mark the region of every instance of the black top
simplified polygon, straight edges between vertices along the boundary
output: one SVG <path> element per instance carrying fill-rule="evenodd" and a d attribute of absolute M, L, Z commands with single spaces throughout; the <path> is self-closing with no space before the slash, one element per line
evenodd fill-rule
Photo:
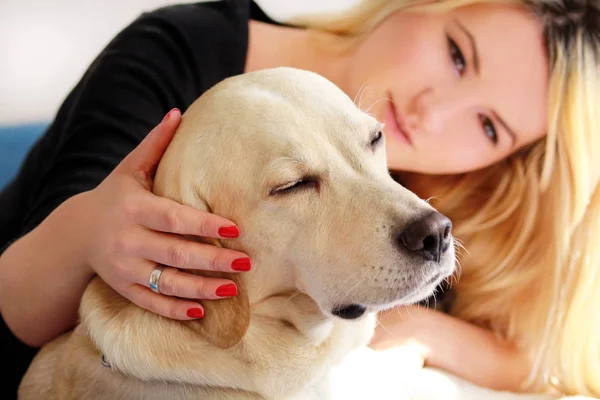
<path fill-rule="evenodd" d="M 9 244 L 34 228 L 59 205 L 73 195 L 95 188 L 129 152 L 133 150 L 170 109 L 177 107 L 184 113 L 189 105 L 208 89 L 225 78 L 243 73 L 248 49 L 248 22 L 250 18 L 273 23 L 254 3 L 244 0 L 226 0 L 222 1 L 169 6 L 143 14 L 117 35 L 98 56 L 65 100 L 49 128 L 30 151 L 17 176 L 0 195 L 0 249 L 5 249 Z M 1 374 L 0 399 L 16 398 L 16 388 L 37 350 L 22 344 L 9 330 L 3 319 L 0 324 L 0 353 L 6 372 Z"/>

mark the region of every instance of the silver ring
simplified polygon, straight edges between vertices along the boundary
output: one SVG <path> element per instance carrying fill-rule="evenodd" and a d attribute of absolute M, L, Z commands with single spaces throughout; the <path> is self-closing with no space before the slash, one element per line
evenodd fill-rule
<path fill-rule="evenodd" d="M 150 275 L 149 282 L 149 286 L 152 291 L 156 293 L 160 294 L 158 287 L 159 280 L 162 272 L 165 268 L 165 266 L 159 265 L 154 269 Z"/>

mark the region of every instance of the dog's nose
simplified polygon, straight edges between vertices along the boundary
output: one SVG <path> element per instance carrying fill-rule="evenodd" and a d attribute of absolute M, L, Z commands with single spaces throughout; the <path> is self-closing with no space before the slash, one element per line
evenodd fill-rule
<path fill-rule="evenodd" d="M 434 211 L 409 224 L 400 234 L 399 239 L 400 245 L 412 252 L 420 254 L 427 260 L 439 262 L 441 255 L 448 250 L 451 240 L 450 234 L 452 227 L 451 221 L 445 216 L 438 212 Z"/>

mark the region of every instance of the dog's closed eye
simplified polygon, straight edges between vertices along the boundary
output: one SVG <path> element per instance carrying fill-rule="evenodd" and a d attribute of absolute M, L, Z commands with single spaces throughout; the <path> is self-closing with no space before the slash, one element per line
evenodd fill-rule
<path fill-rule="evenodd" d="M 381 143 L 383 138 L 383 134 L 382 130 L 379 130 L 372 136 L 370 144 L 372 147 L 376 147 L 379 143 Z"/>
<path fill-rule="evenodd" d="M 270 192 L 269 195 L 273 196 L 280 195 L 284 195 L 289 194 L 303 190 L 307 190 L 314 189 L 318 187 L 318 179 L 315 177 L 305 177 L 298 180 L 286 183 L 282 185 L 274 187 Z"/>

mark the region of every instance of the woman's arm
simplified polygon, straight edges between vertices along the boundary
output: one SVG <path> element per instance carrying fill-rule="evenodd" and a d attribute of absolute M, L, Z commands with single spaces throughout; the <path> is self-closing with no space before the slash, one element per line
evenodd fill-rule
<path fill-rule="evenodd" d="M 111 251 L 110 237 L 136 233 L 134 221 L 127 221 L 122 212 L 125 206 L 119 198 L 128 197 L 137 192 L 137 202 L 152 196 L 148 190 L 151 182 L 140 182 L 138 176 L 150 176 L 181 119 L 180 114 L 175 118 L 159 124 L 142 143 L 150 141 L 155 146 L 139 146 L 95 189 L 83 192 L 66 199 L 34 228 L 10 245 L 0 256 L 0 312 L 6 324 L 17 338 L 31 347 L 39 347 L 74 325 L 82 295 L 91 278 L 101 270 L 108 274 L 115 261 L 125 262 L 125 256 L 115 251 L 111 255 L 115 260 L 108 259 L 104 254 Z M 57 185 L 53 193 L 70 185 Z M 139 161 L 132 163 L 129 159 L 137 157 Z M 131 247 L 134 242 L 129 238 Z M 71 178 L 67 174 L 63 179 Z"/>
<path fill-rule="evenodd" d="M 120 198 L 126 198 L 137 192 L 138 202 L 153 195 L 147 191 L 151 182 L 139 182 L 136 176 L 150 176 L 181 119 L 178 112 L 176 117 L 158 125 L 138 147 L 95 189 L 72 196 L 56 208 L 37 226 L 6 249 L 0 256 L 0 312 L 7 325 L 20 340 L 32 347 L 38 347 L 75 325 L 80 300 L 89 282 L 98 271 L 106 271 L 112 261 L 105 257 L 98 261 L 103 252 L 112 250 L 107 238 L 126 234 L 131 237 L 136 225 L 124 220 Z M 124 257 L 117 252 L 113 252 L 115 258 Z M 131 162 L 136 156 L 139 161 Z"/>
<path fill-rule="evenodd" d="M 380 315 L 380 322 L 370 346 L 377 350 L 398 346 L 414 341 L 423 347 L 426 365 L 444 370 L 473 383 L 490 389 L 517 392 L 524 391 L 523 385 L 528 375 L 530 366 L 526 356 L 515 349 L 499 342 L 490 331 L 468 323 L 459 319 L 425 307 L 412 306 L 399 310 L 391 310 Z"/>
<path fill-rule="evenodd" d="M 78 228 L 77 219 L 90 214 L 77 212 L 78 198 L 74 197 L 57 208 L 36 228 L 9 246 L 0 257 L 0 311 L 5 322 L 20 340 L 33 347 L 41 346 L 45 342 L 73 326 L 76 320 L 79 301 L 87 284 L 94 275 L 94 271 L 85 264 L 84 260 L 82 239 L 86 237 L 86 233 Z"/>

